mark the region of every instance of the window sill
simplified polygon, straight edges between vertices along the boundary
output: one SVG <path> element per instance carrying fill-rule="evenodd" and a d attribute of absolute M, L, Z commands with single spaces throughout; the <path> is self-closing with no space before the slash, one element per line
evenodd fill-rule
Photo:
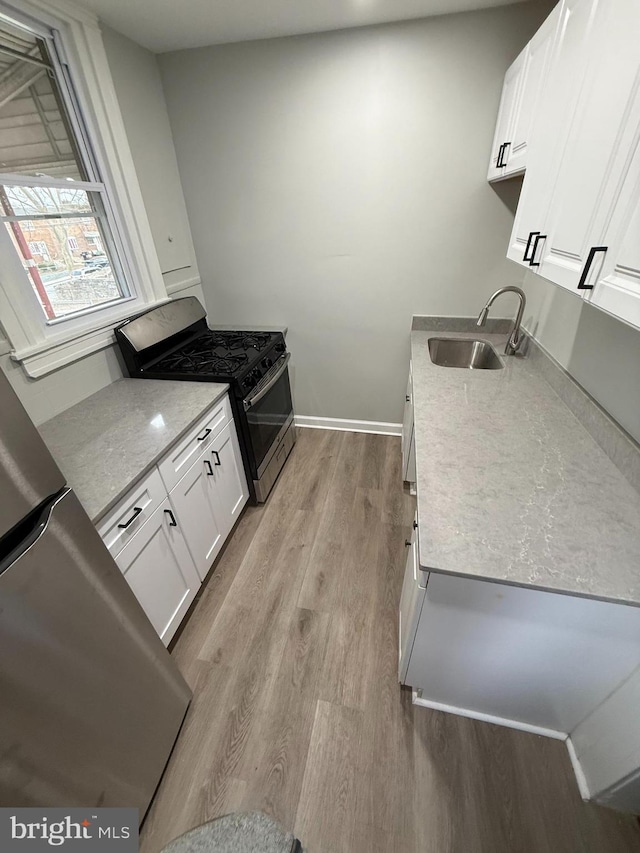
<path fill-rule="evenodd" d="M 111 317 L 108 323 L 85 331 L 64 337 L 60 337 L 12 352 L 11 356 L 13 360 L 20 362 L 29 377 L 37 379 L 91 354 L 100 350 L 105 349 L 115 343 L 113 329 L 132 312 L 128 312 L 117 318 Z M 146 309 L 168 302 L 167 297 L 146 305 Z"/>

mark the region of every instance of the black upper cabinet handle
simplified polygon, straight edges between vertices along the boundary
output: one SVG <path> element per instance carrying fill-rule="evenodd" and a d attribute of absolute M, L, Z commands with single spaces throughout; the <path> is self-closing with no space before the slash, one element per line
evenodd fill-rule
<path fill-rule="evenodd" d="M 541 234 L 538 232 L 535 237 L 532 246 L 531 255 L 529 259 L 529 265 L 532 267 L 539 267 L 540 263 L 535 261 L 536 252 L 539 241 L 546 239 L 547 235 Z"/>
<path fill-rule="evenodd" d="M 128 528 L 139 515 L 143 512 L 143 508 L 139 507 L 134 507 L 134 511 L 131 517 L 124 523 L 118 524 L 118 528 L 123 529 Z"/>
<path fill-rule="evenodd" d="M 213 476 L 213 469 L 210 461 L 205 459 L 204 462 L 207 467 L 207 475 L 209 476 Z"/>
<path fill-rule="evenodd" d="M 202 441 L 206 439 L 210 434 L 212 430 L 210 429 L 212 428 L 207 428 L 202 435 L 197 437 L 197 441 Z"/>
<path fill-rule="evenodd" d="M 602 246 L 598 247 L 591 247 L 577 287 L 579 289 L 593 289 L 594 285 L 585 283 L 587 278 L 596 253 L 601 252 L 606 253 L 608 247 Z"/>
<path fill-rule="evenodd" d="M 165 508 L 164 513 L 169 515 L 170 520 L 169 522 L 169 526 L 173 527 L 177 527 L 177 523 L 175 519 L 175 517 L 171 509 L 166 509 Z"/>
<path fill-rule="evenodd" d="M 498 157 L 496 165 L 499 168 L 505 167 L 507 165 L 503 158 L 505 154 L 507 149 L 511 143 L 509 142 L 505 142 L 500 146 L 499 151 Z"/>
<path fill-rule="evenodd" d="M 529 235 L 523 257 L 523 261 L 530 261 L 530 257 L 529 253 L 533 237 L 541 233 L 533 230 Z"/>
<path fill-rule="evenodd" d="M 211 451 L 213 456 L 215 457 L 215 466 L 220 466 L 221 464 L 220 458 L 218 452 L 214 450 L 212 451 Z"/>

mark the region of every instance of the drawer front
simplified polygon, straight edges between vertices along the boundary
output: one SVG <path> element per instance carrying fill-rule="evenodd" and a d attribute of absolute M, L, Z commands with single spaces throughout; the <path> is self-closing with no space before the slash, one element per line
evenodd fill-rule
<path fill-rule="evenodd" d="M 160 462 L 158 467 L 167 492 L 171 491 L 202 453 L 212 442 L 232 417 L 231 405 L 227 394 L 223 399 L 214 405 L 183 438 L 174 445 Z"/>
<path fill-rule="evenodd" d="M 106 517 L 99 522 L 97 527 L 100 535 L 111 554 L 115 556 L 123 549 L 166 497 L 166 491 L 158 470 L 155 468 L 136 485 L 126 495 Z"/>

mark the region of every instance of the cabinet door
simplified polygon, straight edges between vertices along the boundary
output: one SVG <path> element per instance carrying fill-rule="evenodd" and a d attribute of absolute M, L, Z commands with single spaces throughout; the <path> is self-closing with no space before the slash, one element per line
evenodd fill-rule
<path fill-rule="evenodd" d="M 621 202 L 614 221 L 604 237 L 604 242 L 608 247 L 604 260 L 604 264 L 592 290 L 585 291 L 585 299 L 602 309 L 624 320 L 634 326 L 640 328 L 640 144 L 636 149 L 632 170 L 635 180 L 628 176 L 628 189 L 635 196 L 634 203 L 628 205 Z"/>
<path fill-rule="evenodd" d="M 412 369 L 410 364 L 410 372 L 406 391 L 403 422 L 401 442 L 402 454 L 402 462 L 403 480 L 407 482 L 410 460 L 410 450 L 413 437 L 413 430 L 414 426 L 413 415 L 412 382 Z"/>
<path fill-rule="evenodd" d="M 198 590 L 200 582 L 180 528 L 172 514 L 169 499 L 164 501 L 117 556 L 116 562 L 162 641 L 167 645 L 181 622 Z"/>
<path fill-rule="evenodd" d="M 417 536 L 417 512 L 414 518 L 414 524 L 406 561 L 405 572 L 399 608 L 399 681 L 405 684 L 405 680 L 417 627 L 419 620 L 428 576 L 420 570 Z"/>
<path fill-rule="evenodd" d="M 498 166 L 499 162 L 505 164 L 511 150 L 511 136 L 518 107 L 522 81 L 526 66 L 528 51 L 527 46 L 508 69 L 505 75 L 489 168 L 488 181 L 497 180 L 505 176 L 506 165 Z"/>
<path fill-rule="evenodd" d="M 585 293 L 578 288 L 591 247 L 605 245 L 608 226 L 626 180 L 630 157 L 640 131 L 640 54 L 637 43 L 640 32 L 640 4 L 635 0 L 610 0 L 601 4 L 596 15 L 585 83 L 561 162 L 557 181 L 544 227 L 547 234 L 538 272 L 546 278 L 577 293 Z M 601 251 L 590 264 L 592 274 L 602 267 L 603 255 Z"/>
<path fill-rule="evenodd" d="M 557 5 L 534 36 L 527 47 L 521 87 L 512 129 L 509 134 L 510 143 L 502 160 L 506 163 L 503 173 L 504 178 L 523 172 L 527 165 L 528 153 L 536 119 L 540 112 L 543 89 L 547 77 L 560 16 L 561 3 Z"/>
<path fill-rule="evenodd" d="M 557 179 L 560 160 L 566 144 L 589 55 L 594 13 L 599 0 L 564 0 L 560 8 L 557 30 L 557 36 L 554 40 L 548 74 L 542 88 L 537 114 L 533 118 L 532 138 L 525 176 L 507 254 L 510 259 L 528 267 L 539 263 L 546 220 Z"/>
<path fill-rule="evenodd" d="M 200 579 L 204 579 L 224 542 L 226 525 L 225 515 L 214 482 L 214 468 L 208 450 L 203 452 L 171 492 L 170 499 L 178 522 L 182 529 Z"/>
<path fill-rule="evenodd" d="M 218 504 L 220 513 L 219 520 L 222 527 L 223 538 L 226 537 L 238 518 L 248 498 L 248 489 L 238 442 L 235 426 L 232 421 L 222 430 L 212 443 L 206 454 L 213 464 L 213 483 L 217 492 Z"/>

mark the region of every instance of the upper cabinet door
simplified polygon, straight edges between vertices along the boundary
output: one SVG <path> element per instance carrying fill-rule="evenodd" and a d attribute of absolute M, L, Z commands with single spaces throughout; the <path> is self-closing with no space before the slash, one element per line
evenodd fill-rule
<path fill-rule="evenodd" d="M 594 15 L 600 0 L 564 0 L 552 14 L 556 17 L 556 34 L 551 51 L 548 75 L 543 83 L 537 112 L 533 119 L 535 126 L 532 130 L 531 150 L 528 154 L 528 162 L 507 256 L 512 260 L 523 265 L 537 267 L 545 235 L 545 225 L 561 161 L 583 82 L 589 54 Z"/>
<path fill-rule="evenodd" d="M 527 55 L 520 95 L 509 146 L 503 159 L 506 163 L 504 176 L 507 177 L 524 172 L 527 165 L 528 154 L 535 121 L 540 111 L 543 89 L 549 70 L 553 47 L 560 17 L 560 3 L 547 18 L 526 48 Z"/>
<path fill-rule="evenodd" d="M 507 164 L 511 149 L 512 142 L 511 138 L 519 106 L 522 83 L 526 68 L 528 55 L 528 45 L 516 59 L 506 72 L 499 109 L 493 146 L 491 154 L 488 176 L 489 181 L 498 180 L 506 176 Z"/>
<path fill-rule="evenodd" d="M 621 202 L 621 194 L 634 183 L 629 171 L 640 128 L 640 49 L 637 44 L 640 33 L 640 2 L 636 0 L 601 0 L 594 22 L 589 48 L 589 58 L 581 94 L 560 164 L 557 180 L 543 228 L 547 235 L 540 257 L 539 273 L 548 279 L 577 293 L 586 293 L 598 275 L 607 265 L 611 274 L 611 243 L 616 237 L 611 233 L 615 210 Z M 633 238 L 629 235 L 625 257 L 632 248 Z M 612 229 L 620 231 L 620 225 L 614 224 Z"/>

